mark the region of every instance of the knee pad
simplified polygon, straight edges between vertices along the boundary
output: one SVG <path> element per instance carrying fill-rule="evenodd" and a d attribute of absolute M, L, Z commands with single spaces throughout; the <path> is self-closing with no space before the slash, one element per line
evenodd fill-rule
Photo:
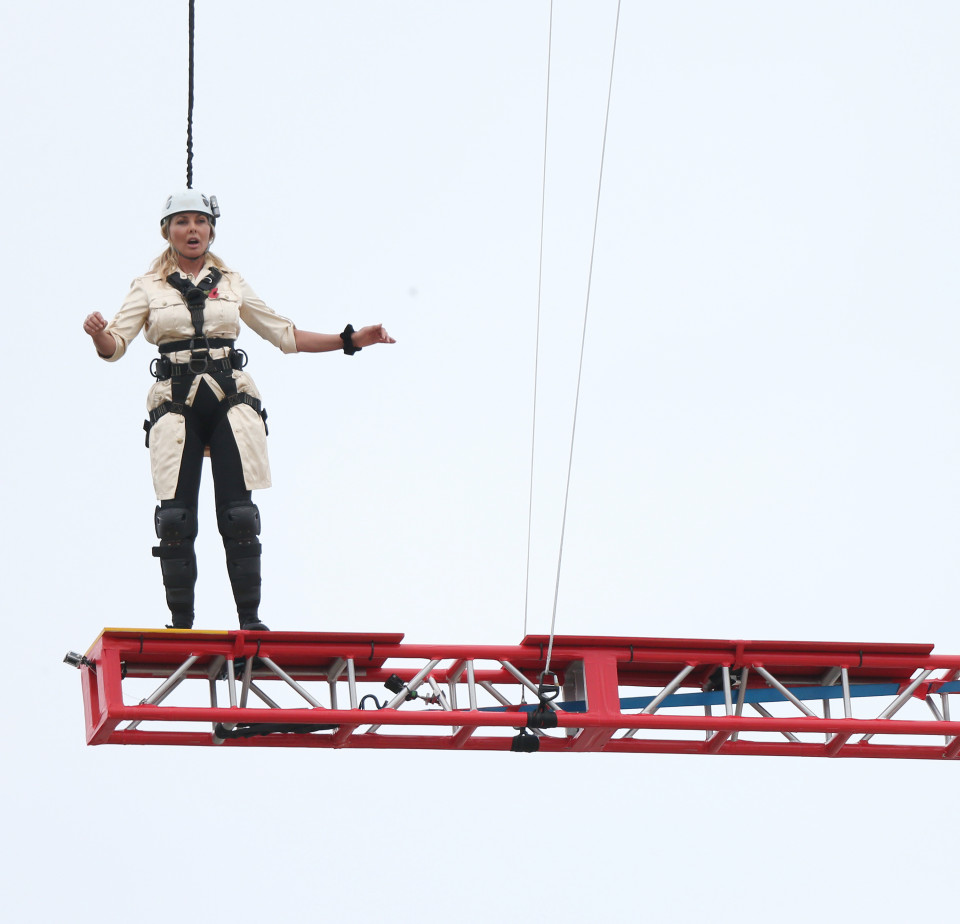
<path fill-rule="evenodd" d="M 155 526 L 157 537 L 162 541 L 179 541 L 195 539 L 198 533 L 197 515 L 195 510 L 186 506 L 157 506 L 155 513 Z"/>
<path fill-rule="evenodd" d="M 258 506 L 249 502 L 238 502 L 225 505 L 218 509 L 217 514 L 219 531 L 224 539 L 230 539 L 242 542 L 249 542 L 255 539 L 260 534 L 261 528 Z"/>

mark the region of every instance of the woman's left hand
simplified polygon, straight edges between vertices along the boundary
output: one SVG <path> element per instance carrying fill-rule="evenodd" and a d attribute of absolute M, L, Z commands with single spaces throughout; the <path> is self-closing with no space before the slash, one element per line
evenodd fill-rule
<path fill-rule="evenodd" d="M 362 348 L 378 343 L 387 343 L 391 344 L 396 342 L 394 338 L 389 335 L 382 324 L 366 326 L 354 332 L 351 339 L 355 347 Z"/>
<path fill-rule="evenodd" d="M 295 329 L 295 343 L 298 352 L 316 353 L 323 352 L 330 352 L 342 349 L 344 345 L 341 335 L 320 333 Z M 395 339 L 388 334 L 382 324 L 367 326 L 352 332 L 351 341 L 356 350 L 378 343 L 396 343 Z"/>

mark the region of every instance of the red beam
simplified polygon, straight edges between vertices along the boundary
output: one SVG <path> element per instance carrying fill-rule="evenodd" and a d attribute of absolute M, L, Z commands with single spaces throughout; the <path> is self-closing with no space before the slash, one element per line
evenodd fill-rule
<path fill-rule="evenodd" d="M 347 710 L 296 708 L 277 710 L 261 708 L 131 705 L 115 707 L 110 716 L 120 721 L 142 721 L 232 723 L 283 722 L 289 724 L 315 724 L 319 722 L 339 725 L 417 727 L 436 728 L 457 725 L 498 728 L 526 727 L 529 713 L 516 711 L 456 711 L 407 709 Z M 557 714 L 558 728 L 666 730 L 676 731 L 783 732 L 820 734 L 883 734 L 951 736 L 960 735 L 960 721 L 807 717 L 802 715 L 779 717 L 675 715 L 664 711 L 653 714 L 621 714 L 567 713 L 562 711 Z"/>
<path fill-rule="evenodd" d="M 508 662 L 534 681 L 544 666 L 544 640 L 530 636 L 519 646 L 407 644 L 401 634 L 276 632 L 266 633 L 141 630 L 105 630 L 87 655 L 97 668 L 80 670 L 89 743 L 213 745 L 212 731 L 197 728 L 161 729 L 153 723 L 300 724 L 332 723 L 340 727 L 332 733 L 283 733 L 225 740 L 223 747 L 406 748 L 509 750 L 513 736 L 507 730 L 526 727 L 530 714 L 516 706 L 503 711 L 423 709 L 420 704 L 381 710 L 143 705 L 123 703 L 123 678 L 166 678 L 192 655 L 200 657 L 188 677 L 207 677 L 220 659 L 271 658 L 296 680 L 320 681 L 337 659 L 353 659 L 360 684 L 380 683 L 395 673 L 406 683 L 422 670 L 408 665 L 412 662 L 440 661 L 431 678 L 441 687 L 462 670 L 464 662 Z M 813 683 L 825 669 L 847 666 L 852 679 L 903 683 L 920 669 L 938 669 L 960 674 L 960 657 L 931 655 L 932 646 L 843 643 L 557 637 L 550 666 L 561 676 L 582 671 L 587 711 L 557 713 L 557 728 L 577 733 L 550 732 L 538 739 L 541 751 L 604 751 L 610 753 L 703 753 L 849 757 L 919 757 L 927 760 L 960 758 L 960 723 L 933 720 L 812 717 L 797 713 L 786 716 L 688 715 L 665 709 L 654 714 L 620 713 L 621 686 L 663 687 L 687 664 L 697 667 L 684 681 L 685 688 L 699 688 L 716 666 L 767 666 L 778 678 L 798 677 Z M 947 736 L 950 744 L 849 743 L 850 737 L 866 735 Z M 827 742 L 734 740 L 734 733 L 785 733 L 833 737 Z M 499 666 L 475 669 L 476 679 L 515 686 L 517 680 Z M 943 677 L 927 681 L 924 690 L 942 687 Z M 387 734 L 359 731 L 372 725 L 385 727 Z M 145 727 L 126 729 L 118 727 L 123 722 L 143 722 Z M 698 737 L 642 737 L 666 732 Z M 613 737 L 623 730 L 635 730 L 634 738 Z M 259 670 L 255 680 L 280 680 Z"/>
<path fill-rule="evenodd" d="M 719 753 L 724 755 L 814 757 L 824 757 L 824 745 L 782 742 L 755 742 L 739 740 L 728 741 Z M 869 743 L 845 746 L 837 756 L 853 758 L 942 759 L 943 747 L 912 745 L 884 745 Z M 614 739 L 603 750 L 608 753 L 704 754 L 703 742 L 684 740 L 647 739 Z M 213 746 L 211 733 L 181 733 L 139 730 L 115 732 L 114 743 L 132 745 Z M 445 748 L 449 740 L 428 736 L 392 736 L 374 734 L 353 736 L 348 747 L 367 749 L 413 749 L 417 750 Z M 285 734 L 256 738 L 233 739 L 222 742 L 221 747 L 283 747 L 334 748 L 333 737 L 328 735 L 295 735 Z M 462 750 L 509 751 L 512 738 L 474 738 L 463 742 Z M 540 752 L 555 753 L 571 750 L 568 739 L 540 737 Z"/>

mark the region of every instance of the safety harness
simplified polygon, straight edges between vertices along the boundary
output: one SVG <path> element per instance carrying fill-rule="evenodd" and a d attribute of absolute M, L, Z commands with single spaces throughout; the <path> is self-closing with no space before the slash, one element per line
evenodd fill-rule
<path fill-rule="evenodd" d="M 177 273 L 170 274 L 165 280 L 182 294 L 190 312 L 194 330 L 194 338 L 166 343 L 159 347 L 161 355 L 151 362 L 150 371 L 157 381 L 171 380 L 171 398 L 151 410 L 143 426 L 145 433 L 145 445 L 149 448 L 150 430 L 164 414 L 174 413 L 189 419 L 192 409 L 186 402 L 193 380 L 198 375 L 211 374 L 226 394 L 218 408 L 218 424 L 235 405 L 246 404 L 253 408 L 262 418 L 266 432 L 267 413 L 262 407 L 260 400 L 246 393 L 238 392 L 231 372 L 245 368 L 247 357 L 244 351 L 234 349 L 235 340 L 222 338 L 208 338 L 203 333 L 205 303 L 209 293 L 216 288 L 223 274 L 217 269 L 212 267 L 207 276 L 196 285 Z M 188 349 L 192 352 L 188 363 L 173 363 L 166 354 Z M 219 360 L 210 359 L 210 349 L 224 348 L 229 350 L 228 356 Z"/>

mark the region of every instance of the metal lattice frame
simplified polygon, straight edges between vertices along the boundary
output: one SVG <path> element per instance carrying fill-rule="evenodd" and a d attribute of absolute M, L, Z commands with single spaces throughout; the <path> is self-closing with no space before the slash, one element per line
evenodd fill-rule
<path fill-rule="evenodd" d="M 931 645 L 775 642 L 565 636 L 554 638 L 551 667 L 563 689 L 557 701 L 540 703 L 537 692 L 549 639 L 530 635 L 518 646 L 424 645 L 403 643 L 401 634 L 384 634 L 106 629 L 80 663 L 88 743 L 309 747 L 339 747 L 510 750 L 519 729 L 536 734 L 540 751 L 588 751 L 955 759 L 960 753 L 960 722 L 951 720 L 950 699 L 960 692 L 960 656 L 933 656 Z M 393 695 L 384 694 L 384 684 L 395 675 L 402 684 Z"/>

